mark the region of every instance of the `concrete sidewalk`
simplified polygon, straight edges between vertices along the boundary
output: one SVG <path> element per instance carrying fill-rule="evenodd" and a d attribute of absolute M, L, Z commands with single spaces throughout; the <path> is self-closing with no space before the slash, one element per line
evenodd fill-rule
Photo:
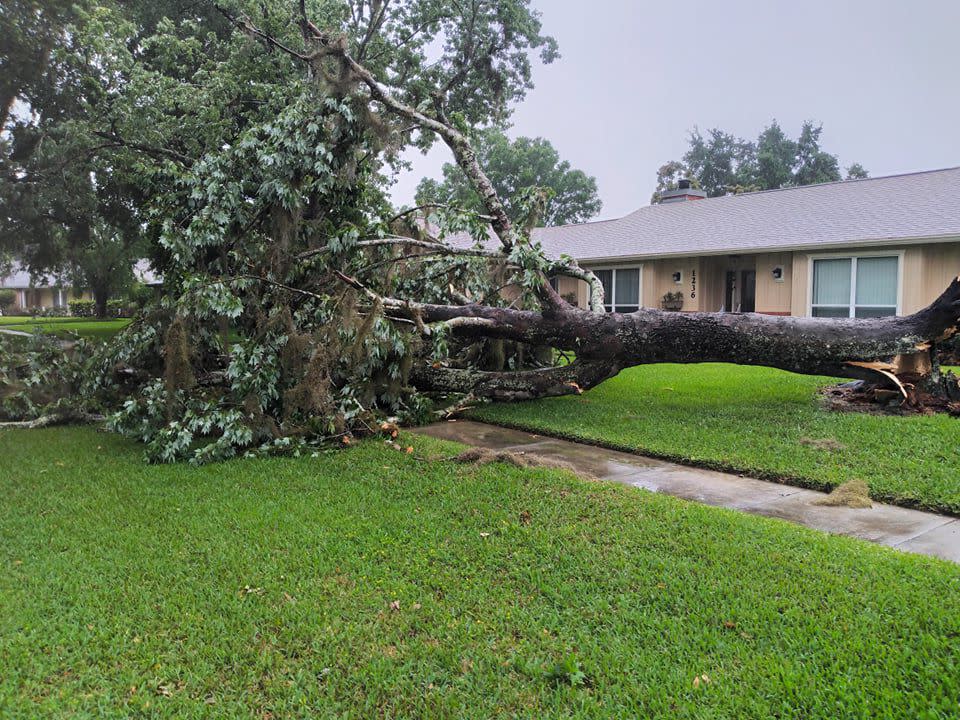
<path fill-rule="evenodd" d="M 21 337 L 32 337 L 31 333 L 20 331 L 4 327 L 0 327 L 0 334 L 4 334 Z"/>
<path fill-rule="evenodd" d="M 856 537 L 911 552 L 934 556 L 960 563 L 960 520 L 947 516 L 878 503 L 868 510 L 815 505 L 814 501 L 824 497 L 824 493 L 735 475 L 694 468 L 632 454 L 547 437 L 472 421 L 458 420 L 418 428 L 417 432 L 433 437 L 491 449 L 500 449 L 546 456 L 562 460 L 596 478 L 610 480 L 703 503 L 786 520 L 824 531 Z"/>

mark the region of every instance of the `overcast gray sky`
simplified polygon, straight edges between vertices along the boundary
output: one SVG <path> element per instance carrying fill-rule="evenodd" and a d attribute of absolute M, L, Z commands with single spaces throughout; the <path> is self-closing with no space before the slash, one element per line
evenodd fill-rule
<path fill-rule="evenodd" d="M 552 142 L 565 160 L 597 178 L 604 206 L 599 218 L 619 217 L 649 202 L 658 166 L 684 154 L 689 129 L 718 127 L 752 140 L 773 117 L 794 137 L 805 118 L 824 123 L 823 148 L 838 155 L 842 167 L 860 161 L 873 176 L 960 165 L 960 83 L 955 79 L 960 65 L 960 0 L 671 0 L 533 0 L 542 15 L 545 32 L 557 38 L 563 58 L 548 66 L 535 67 L 535 88 L 516 110 L 511 135 L 543 136 Z M 414 171 L 399 178 L 393 195 L 397 204 L 411 204 L 416 183 L 425 175 L 439 177 L 441 164 L 452 156 L 440 147 L 426 157 L 413 153 Z"/>

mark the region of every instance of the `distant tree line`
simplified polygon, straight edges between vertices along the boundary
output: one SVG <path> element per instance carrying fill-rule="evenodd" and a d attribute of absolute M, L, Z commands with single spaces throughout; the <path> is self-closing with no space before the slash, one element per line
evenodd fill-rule
<path fill-rule="evenodd" d="M 809 121 L 803 123 L 799 137 L 795 141 L 788 136 L 774 119 L 759 135 L 756 141 L 749 141 L 717 128 L 710 129 L 705 134 L 696 128 L 690 133 L 689 148 L 680 160 L 669 161 L 657 170 L 657 186 L 652 201 L 658 202 L 664 190 L 675 188 L 680 179 L 687 178 L 696 186 L 706 191 L 709 197 L 844 180 L 837 156 L 822 149 L 820 143 L 822 126 Z M 845 179 L 864 179 L 869 175 L 860 163 L 854 163 L 846 169 Z"/>

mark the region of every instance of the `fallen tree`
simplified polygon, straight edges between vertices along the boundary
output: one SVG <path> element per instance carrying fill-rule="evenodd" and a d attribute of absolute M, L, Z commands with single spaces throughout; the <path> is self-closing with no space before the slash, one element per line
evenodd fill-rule
<path fill-rule="evenodd" d="M 360 0 L 314 4 L 312 17 L 305 3 L 232 1 L 219 9 L 236 31 L 216 39 L 191 23 L 150 41 L 163 53 L 141 52 L 121 22 L 114 44 L 98 36 L 98 72 L 128 80 L 105 115 L 87 119 L 91 138 L 109 134 L 110 167 L 127 170 L 140 195 L 153 198 L 142 214 L 153 238 L 152 258 L 165 277 L 161 301 L 110 344 L 68 371 L 75 402 L 55 401 L 61 412 L 108 414 L 111 427 L 144 441 L 152 461 L 211 461 L 249 450 L 290 451 L 377 430 L 386 414 L 416 423 L 479 399 L 522 400 L 583 392 L 628 367 L 650 363 L 718 361 L 780 368 L 793 372 L 863 379 L 897 393 L 905 406 L 918 406 L 930 397 L 957 399 L 957 380 L 939 374 L 936 349 L 956 332 L 960 313 L 960 280 L 954 281 L 933 304 L 912 316 L 864 320 L 813 319 L 730 313 L 677 313 L 646 309 L 630 314 L 604 313 L 602 283 L 570 258 L 547 258 L 528 236 L 546 195 L 527 188 L 528 222 L 514 224 L 471 147 L 470 127 L 500 122 L 529 85 L 529 53 L 538 48 L 546 60 L 555 51 L 526 0 L 477 0 L 467 5 L 443 0 Z M 483 201 L 483 214 L 441 204 L 396 210 L 387 202 L 385 172 L 401 168 L 400 149 L 429 146 L 439 137 Z M 563 274 L 588 283 L 589 308 L 572 307 L 551 288 L 547 278 Z M 5 398 L 5 408 L 29 408 L 33 417 L 51 415 L 49 406 Z M 221 122 L 208 122 L 211 106 L 223 114 Z M 474 244 L 449 241 L 454 236 L 482 239 Z M 201 36 L 207 53 L 199 59 L 195 49 Z M 83 47 L 79 29 L 70 40 Z"/>
<path fill-rule="evenodd" d="M 395 317 L 418 320 L 418 328 L 438 322 L 457 336 L 470 340 L 492 338 L 573 351 L 578 360 L 567 366 L 514 372 L 489 372 L 431 364 L 418 365 L 413 382 L 425 389 L 464 393 L 501 400 L 514 400 L 583 392 L 627 367 L 655 363 L 723 362 L 768 366 L 799 373 L 858 378 L 897 388 L 908 403 L 918 404 L 920 392 L 960 400 L 956 380 L 940 377 L 936 361 L 937 347 L 956 333 L 960 316 L 960 278 L 956 279 L 930 306 L 910 316 L 869 319 L 830 319 L 768 316 L 754 313 L 673 313 L 647 308 L 629 314 L 603 313 L 602 288 L 596 278 L 570 261 L 566 267 L 551 267 L 553 273 L 571 275 L 590 283 L 591 310 L 574 307 L 553 291 L 542 272 L 537 289 L 541 311 L 518 310 L 474 304 L 434 305 L 368 295 Z M 494 188 L 478 163 L 467 138 L 440 113 L 432 117 L 398 100 L 369 70 L 355 60 L 341 41 L 304 19 L 305 32 L 317 49 L 303 60 L 311 64 L 329 55 L 340 59 L 342 67 L 367 88 L 371 98 L 390 111 L 442 137 L 485 205 L 505 259 L 519 239 Z M 356 287 L 365 290 L 358 282 L 342 277 Z"/>

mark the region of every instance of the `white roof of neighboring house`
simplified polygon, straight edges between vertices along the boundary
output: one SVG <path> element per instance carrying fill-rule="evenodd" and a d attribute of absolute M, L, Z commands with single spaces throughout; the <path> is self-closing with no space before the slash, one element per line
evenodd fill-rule
<path fill-rule="evenodd" d="M 153 270 L 148 260 L 142 259 L 137 261 L 133 269 L 134 275 L 137 281 L 146 285 L 158 285 L 162 283 L 162 276 Z"/>
<path fill-rule="evenodd" d="M 11 274 L 4 276 L 0 276 L 0 288 L 9 288 L 18 289 L 59 287 L 70 286 L 65 278 L 62 283 L 58 280 L 58 276 L 51 274 L 38 278 L 36 283 L 32 282 L 29 272 L 23 269 L 19 266 L 15 265 Z"/>
<path fill-rule="evenodd" d="M 540 242 L 548 255 L 555 257 L 565 253 L 581 261 L 630 257 L 655 257 L 692 254 L 721 254 L 824 247 L 854 244 L 880 244 L 899 241 L 957 239 L 960 234 L 960 167 L 798 187 L 643 207 L 620 219 L 557 227 L 539 228 L 533 231 L 533 239 Z"/>

